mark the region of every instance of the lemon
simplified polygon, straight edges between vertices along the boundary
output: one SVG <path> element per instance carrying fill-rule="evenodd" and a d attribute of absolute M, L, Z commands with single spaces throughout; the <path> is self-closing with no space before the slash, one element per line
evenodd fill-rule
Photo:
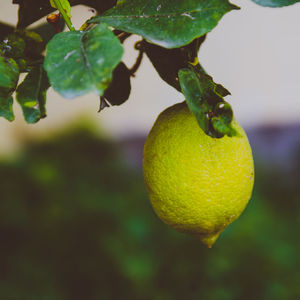
<path fill-rule="evenodd" d="M 177 231 L 194 235 L 210 248 L 221 232 L 231 223 L 238 218 L 245 208 L 251 196 L 254 180 L 254 169 L 252 153 L 246 134 L 237 121 L 233 121 L 233 126 L 237 131 L 239 135 L 234 137 L 213 138 L 205 134 L 199 126 L 195 117 L 188 108 L 185 101 L 168 108 L 159 115 L 145 142 L 143 161 L 143 174 L 147 191 L 154 210 L 161 220 L 172 227 Z"/>

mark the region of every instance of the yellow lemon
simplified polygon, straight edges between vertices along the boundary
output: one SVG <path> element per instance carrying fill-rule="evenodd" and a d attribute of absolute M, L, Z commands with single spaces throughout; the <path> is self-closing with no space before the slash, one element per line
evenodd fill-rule
<path fill-rule="evenodd" d="M 143 162 L 143 172 L 145 184 L 153 207 L 156 213 L 164 222 L 180 232 L 192 234 L 198 238 L 210 248 L 221 232 L 231 223 L 241 215 L 251 196 L 254 180 L 254 167 L 251 149 L 246 134 L 236 121 L 232 122 L 239 135 L 234 137 L 213 138 L 206 135 L 199 126 L 195 117 L 190 111 L 185 101 L 168 108 L 159 115 L 145 142 Z"/>

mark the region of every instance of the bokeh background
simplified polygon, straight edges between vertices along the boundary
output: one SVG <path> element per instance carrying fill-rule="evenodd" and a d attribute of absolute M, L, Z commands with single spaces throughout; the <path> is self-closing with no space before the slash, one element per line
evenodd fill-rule
<path fill-rule="evenodd" d="M 242 216 L 225 230 L 212 249 L 207 249 L 193 238 L 176 232 L 164 225 L 153 213 L 144 188 L 142 174 L 142 151 L 145 138 L 158 113 L 166 107 L 183 99 L 181 95 L 161 81 L 148 60 L 144 59 L 142 66 L 132 83 L 133 91 L 129 100 L 122 106 L 109 108 L 97 115 L 99 100 L 94 94 L 70 101 L 60 98 L 53 90 L 48 93 L 48 117 L 35 125 L 26 125 L 19 110 L 15 105 L 16 121 L 12 123 L 0 119 L 0 300 L 89 300 L 115 299 L 168 300 L 178 299 L 231 300 L 247 299 L 282 300 L 300 300 L 300 243 L 299 239 L 300 223 L 300 84 L 300 34 L 300 4 L 280 9 L 261 8 L 250 1 L 233 1 L 243 9 L 226 15 L 205 42 L 199 54 L 200 61 L 217 82 L 221 83 L 234 94 L 226 100 L 232 104 L 236 117 L 247 131 L 253 151 L 256 168 L 256 181 L 252 199 Z M 17 7 L 9 1 L 1 1 L 0 19 L 11 24 L 16 22 Z M 77 28 L 91 14 L 86 7 L 78 6 L 71 11 Z M 133 64 L 136 54 L 131 48 L 137 37 L 132 37 L 126 45 L 125 61 L 129 65 Z"/>

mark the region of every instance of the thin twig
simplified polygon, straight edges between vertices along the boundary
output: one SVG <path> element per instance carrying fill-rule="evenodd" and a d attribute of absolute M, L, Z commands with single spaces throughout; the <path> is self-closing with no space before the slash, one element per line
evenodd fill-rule
<path fill-rule="evenodd" d="M 127 38 L 131 36 L 131 33 L 123 32 L 121 32 L 121 33 L 117 35 L 121 43 L 123 43 Z"/>
<path fill-rule="evenodd" d="M 143 58 L 144 52 L 142 45 L 142 41 L 140 41 L 135 44 L 135 49 L 139 51 L 139 53 L 135 63 L 132 67 L 132 68 L 129 69 L 130 73 L 131 76 L 134 77 L 136 72 L 140 66 Z"/>

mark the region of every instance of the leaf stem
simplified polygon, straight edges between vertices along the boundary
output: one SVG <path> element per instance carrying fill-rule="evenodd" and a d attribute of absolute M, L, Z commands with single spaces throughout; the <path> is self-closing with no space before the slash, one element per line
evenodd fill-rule
<path fill-rule="evenodd" d="M 61 0 L 53 0 L 53 1 L 55 4 L 57 8 L 61 14 L 66 23 L 66 24 L 68 27 L 70 31 L 75 31 L 75 29 L 71 21 L 71 20 L 66 13 L 60 1 Z"/>

